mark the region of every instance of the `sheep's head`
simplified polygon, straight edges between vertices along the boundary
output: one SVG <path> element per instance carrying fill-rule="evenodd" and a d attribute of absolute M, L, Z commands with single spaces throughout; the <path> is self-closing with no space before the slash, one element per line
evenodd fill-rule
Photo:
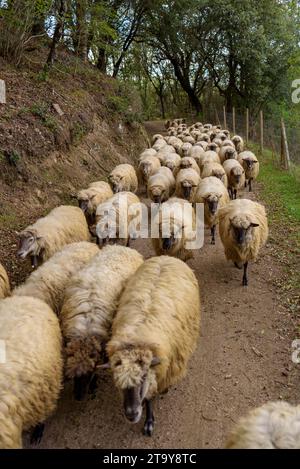
<path fill-rule="evenodd" d="M 237 215 L 230 220 L 230 226 L 231 234 L 236 243 L 241 246 L 246 244 L 252 240 L 253 234 L 253 230 L 260 225 L 254 221 L 252 221 L 250 217 L 246 215 Z"/>
<path fill-rule="evenodd" d="M 165 166 L 171 170 L 173 172 L 176 166 L 175 161 L 171 159 L 167 159 L 165 162 Z"/>
<path fill-rule="evenodd" d="M 209 194 L 205 199 L 205 204 L 207 208 L 211 215 L 216 215 L 218 208 L 219 201 L 221 197 L 221 194 Z"/>
<path fill-rule="evenodd" d="M 109 174 L 108 180 L 113 192 L 116 193 L 121 192 L 125 190 L 125 186 L 126 182 L 125 176 L 115 174 L 111 174 L 110 176 Z"/>
<path fill-rule="evenodd" d="M 126 417 L 131 423 L 137 423 L 142 416 L 143 404 L 144 399 L 152 397 L 156 393 L 157 385 L 155 374 L 153 367 L 161 363 L 153 354 L 151 350 L 147 348 L 132 347 L 128 347 L 120 351 L 115 352 L 110 359 L 110 364 L 112 371 L 115 384 L 122 392 L 123 396 L 123 404 Z"/>
<path fill-rule="evenodd" d="M 228 147 L 225 152 L 225 156 L 224 154 L 225 160 L 230 159 L 236 159 L 237 157 L 236 151 L 235 148 L 231 147 Z"/>
<path fill-rule="evenodd" d="M 163 201 L 163 197 L 165 193 L 165 189 L 162 185 L 156 184 L 156 185 L 149 188 L 149 193 L 150 197 L 155 203 L 159 203 L 159 204 Z"/>
<path fill-rule="evenodd" d="M 216 177 L 222 181 L 224 183 L 226 178 L 226 174 L 224 169 L 223 171 L 220 167 L 220 169 L 215 169 L 214 171 L 213 169 L 212 176 Z"/>
<path fill-rule="evenodd" d="M 252 169 L 254 165 L 258 163 L 258 161 L 256 160 L 254 160 L 250 158 L 245 158 L 244 160 L 243 158 L 243 162 L 245 163 L 247 169 L 250 170 Z"/>
<path fill-rule="evenodd" d="M 29 254 L 35 258 L 40 255 L 44 247 L 43 238 L 37 235 L 37 231 L 33 229 L 31 230 L 26 230 L 22 231 L 19 235 L 19 244 L 17 254 L 21 259 L 25 259 Z M 34 268 L 38 265 L 33 265 Z"/>
<path fill-rule="evenodd" d="M 140 164 L 140 168 L 142 173 L 145 178 L 148 178 L 151 172 L 151 170 L 152 166 L 150 162 L 146 161 L 142 161 Z"/>
<path fill-rule="evenodd" d="M 243 167 L 237 166 L 231 169 L 231 177 L 236 184 L 239 184 L 241 180 L 242 176 L 244 173 Z"/>
<path fill-rule="evenodd" d="M 208 150 L 217 152 L 218 150 L 218 145 L 214 142 L 213 142 L 209 144 L 207 148 Z"/>

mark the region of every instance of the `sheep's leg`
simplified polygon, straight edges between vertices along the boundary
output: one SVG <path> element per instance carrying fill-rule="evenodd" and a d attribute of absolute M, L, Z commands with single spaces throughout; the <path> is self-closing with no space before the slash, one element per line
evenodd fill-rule
<path fill-rule="evenodd" d="M 247 185 L 247 180 L 245 180 L 244 188 L 245 187 L 246 189 Z"/>
<path fill-rule="evenodd" d="M 234 189 L 234 195 L 233 199 L 237 199 L 237 189 Z"/>
<path fill-rule="evenodd" d="M 248 285 L 248 281 L 247 272 L 248 262 L 244 263 L 244 268 L 243 281 L 242 285 L 243 283 L 243 286 L 247 286 Z"/>
<path fill-rule="evenodd" d="M 74 396 L 76 400 L 81 401 L 84 399 L 88 390 L 91 379 L 91 374 L 86 374 L 88 375 L 84 375 L 77 377 L 74 378 Z"/>
<path fill-rule="evenodd" d="M 252 180 L 250 177 L 249 182 L 249 192 L 253 191 L 252 190 Z"/>
<path fill-rule="evenodd" d="M 228 190 L 229 196 L 232 201 L 233 198 L 232 189 L 230 188 L 228 188 Z"/>
<path fill-rule="evenodd" d="M 34 428 L 31 434 L 30 440 L 30 444 L 35 445 L 39 444 L 40 443 L 43 436 L 45 425 L 44 423 L 38 423 Z"/>
<path fill-rule="evenodd" d="M 94 374 L 91 379 L 90 383 L 89 384 L 88 393 L 92 395 L 92 399 L 95 398 L 96 391 L 98 387 L 98 376 L 95 374 Z"/>
<path fill-rule="evenodd" d="M 211 240 L 211 244 L 215 245 L 215 239 L 216 225 L 214 225 L 213 227 L 212 225 L 211 231 L 211 235 L 212 239 Z"/>
<path fill-rule="evenodd" d="M 152 436 L 154 427 L 154 418 L 152 405 L 152 401 L 147 399 L 145 401 L 146 414 L 146 418 L 143 431 L 144 435 L 151 436 Z"/>
<path fill-rule="evenodd" d="M 130 237 L 128 237 L 126 245 L 128 247 L 130 247 Z"/>

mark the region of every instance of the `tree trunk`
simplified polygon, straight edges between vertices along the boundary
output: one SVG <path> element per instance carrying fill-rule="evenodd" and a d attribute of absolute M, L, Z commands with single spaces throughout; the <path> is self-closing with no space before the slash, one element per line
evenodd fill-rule
<path fill-rule="evenodd" d="M 76 51 L 79 57 L 86 63 L 88 59 L 88 30 L 87 15 L 87 11 L 88 5 L 87 0 L 77 0 L 76 5 L 76 37 L 77 35 L 76 42 L 77 46 L 76 47 Z"/>
<path fill-rule="evenodd" d="M 173 58 L 169 58 L 174 68 L 175 75 L 180 83 L 182 88 L 187 94 L 191 105 L 195 110 L 197 114 L 201 113 L 203 108 L 201 103 L 193 88 L 191 86 L 189 79 L 188 73 L 184 74 L 183 74 L 177 61 L 176 62 Z"/>
<path fill-rule="evenodd" d="M 165 106 L 164 102 L 163 95 L 162 93 L 158 93 L 160 101 L 161 109 L 161 113 L 162 119 L 165 119 Z"/>
<path fill-rule="evenodd" d="M 98 54 L 97 67 L 102 73 L 106 74 L 107 61 L 106 58 L 106 52 L 104 48 L 99 48 Z"/>
<path fill-rule="evenodd" d="M 59 10 L 57 18 L 57 21 L 50 49 L 48 57 L 46 62 L 46 66 L 50 66 L 54 63 L 57 44 L 58 44 L 62 36 L 65 18 L 66 11 L 67 7 L 66 0 L 61 0 L 60 3 Z"/>

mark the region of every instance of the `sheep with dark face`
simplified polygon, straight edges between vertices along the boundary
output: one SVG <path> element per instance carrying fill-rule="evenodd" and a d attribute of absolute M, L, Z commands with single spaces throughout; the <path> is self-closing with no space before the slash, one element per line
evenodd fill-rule
<path fill-rule="evenodd" d="M 232 141 L 234 144 L 237 152 L 240 153 L 244 151 L 244 142 L 243 138 L 238 135 L 236 135 L 232 137 Z"/>
<path fill-rule="evenodd" d="M 248 199 L 239 199 L 232 201 L 219 211 L 219 227 L 220 235 L 225 251 L 226 258 L 233 261 L 239 269 L 242 264 L 244 269 L 243 280 L 243 287 L 248 285 L 247 269 L 249 261 L 255 261 L 262 246 L 266 243 L 268 236 L 268 224 L 264 206 Z"/>
<path fill-rule="evenodd" d="M 152 408 L 152 400 L 156 395 L 164 392 L 171 386 L 180 380 L 186 373 L 188 361 L 195 349 L 199 334 L 200 313 L 199 288 L 197 280 L 193 272 L 185 263 L 178 259 L 166 256 L 160 256 L 146 260 L 130 279 L 121 296 L 117 312 L 113 323 L 111 339 L 107 346 L 107 351 L 115 385 L 121 392 L 123 396 L 123 405 L 126 417 L 131 423 L 137 423 L 141 420 L 144 404 L 146 408 L 146 419 L 144 427 L 144 434 L 151 436 L 154 428 L 154 418 Z"/>
<path fill-rule="evenodd" d="M 141 186 L 145 185 L 143 186 L 147 187 L 147 184 L 150 177 L 158 171 L 161 166 L 160 160 L 155 156 L 147 156 L 142 159 L 139 163 L 137 172 L 138 174 L 138 178 L 140 185 Z"/>
<path fill-rule="evenodd" d="M 180 198 L 185 199 L 193 204 L 195 197 L 200 180 L 199 171 L 195 171 L 191 166 L 190 168 L 182 169 L 179 171 L 176 177 L 176 196 Z"/>
<path fill-rule="evenodd" d="M 32 266 L 35 268 L 42 263 L 50 258 L 54 254 L 62 249 L 65 245 L 76 242 L 85 241 L 90 241 L 90 235 L 85 216 L 80 208 L 71 206 L 60 206 L 53 209 L 48 215 L 37 220 L 34 224 L 29 226 L 19 234 L 19 243 L 18 256 L 23 259 L 30 255 Z"/>
<path fill-rule="evenodd" d="M 174 176 L 172 172 L 169 168 L 165 167 L 161 167 L 156 173 L 149 178 L 147 189 L 148 197 L 155 203 L 161 203 L 167 200 L 171 196 L 173 195 L 175 188 L 175 180 Z"/>
<path fill-rule="evenodd" d="M 229 159 L 237 159 L 237 153 L 234 147 L 233 146 L 225 145 L 227 146 L 222 146 L 219 152 L 219 155 L 221 163 L 223 164 L 224 162 L 225 161 Z"/>
<path fill-rule="evenodd" d="M 218 213 L 219 209 L 226 205 L 229 201 L 229 197 L 228 192 L 221 180 L 213 176 L 210 176 L 200 181 L 197 192 L 195 196 L 195 203 L 204 203 L 204 217 L 205 225 L 209 227 L 211 231 L 211 244 L 215 244 L 215 237 L 216 227 L 218 223 Z"/>
<path fill-rule="evenodd" d="M 91 228 L 95 223 L 95 217 L 97 206 L 109 198 L 113 195 L 112 189 L 108 183 L 103 181 L 91 183 L 89 187 L 80 191 L 77 196 L 79 206 L 85 215 L 89 228 Z"/>
<path fill-rule="evenodd" d="M 227 176 L 228 184 L 228 189 L 231 199 L 236 199 L 238 190 L 243 189 L 245 182 L 245 172 L 242 166 L 237 160 L 233 159 L 228 160 L 224 161 L 223 166 Z"/>
<path fill-rule="evenodd" d="M 256 156 L 250 151 L 243 151 L 245 152 L 241 152 L 238 156 L 238 160 L 243 167 L 245 172 L 245 178 L 247 183 L 248 181 L 249 188 L 249 192 L 252 191 L 252 181 L 256 180 L 257 177 L 259 173 L 259 163 Z"/>
<path fill-rule="evenodd" d="M 138 180 L 135 169 L 132 165 L 128 164 L 120 164 L 115 167 L 108 176 L 108 180 L 114 193 L 122 192 L 123 191 L 136 193 L 138 186 Z"/>

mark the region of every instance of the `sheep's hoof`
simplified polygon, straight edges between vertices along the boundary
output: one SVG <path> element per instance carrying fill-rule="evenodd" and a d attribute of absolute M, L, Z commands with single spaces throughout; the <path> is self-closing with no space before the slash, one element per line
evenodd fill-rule
<path fill-rule="evenodd" d="M 243 285 L 244 286 L 248 286 L 248 279 L 243 278 L 242 286 Z"/>
<path fill-rule="evenodd" d="M 211 245 L 215 245 L 215 240 L 211 240 Z"/>
<path fill-rule="evenodd" d="M 43 435 L 45 425 L 42 423 L 37 425 L 36 425 L 31 434 L 30 440 L 30 444 L 33 445 L 37 445 L 41 442 Z"/>
<path fill-rule="evenodd" d="M 152 420 L 148 420 L 147 422 L 146 420 L 143 430 L 143 434 L 146 436 L 151 437 L 153 433 L 154 427 L 154 421 Z"/>

